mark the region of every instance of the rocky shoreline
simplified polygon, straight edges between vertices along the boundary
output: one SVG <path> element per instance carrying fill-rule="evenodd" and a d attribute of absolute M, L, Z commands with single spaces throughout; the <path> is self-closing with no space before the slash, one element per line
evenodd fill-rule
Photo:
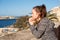
<path fill-rule="evenodd" d="M 6 35 L 2 37 L 0 37 L 0 40 L 37 40 L 32 34 L 30 30 L 31 29 L 27 29 L 27 30 L 18 31 L 18 32 L 12 34 Z"/>

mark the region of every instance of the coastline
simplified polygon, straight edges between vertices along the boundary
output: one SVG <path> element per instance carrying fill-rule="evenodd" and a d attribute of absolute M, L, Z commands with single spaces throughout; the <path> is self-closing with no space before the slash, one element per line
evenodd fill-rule
<path fill-rule="evenodd" d="M 0 28 L 0 37 L 10 34 L 12 34 L 18 32 L 19 28 Z"/>

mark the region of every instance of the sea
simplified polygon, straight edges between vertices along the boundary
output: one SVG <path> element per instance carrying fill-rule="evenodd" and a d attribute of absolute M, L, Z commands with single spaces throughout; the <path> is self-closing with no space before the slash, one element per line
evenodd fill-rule
<path fill-rule="evenodd" d="M 0 22 L 0 28 L 3 28 L 14 24 L 15 22 L 16 24 L 16 19 L 1 19 Z"/>

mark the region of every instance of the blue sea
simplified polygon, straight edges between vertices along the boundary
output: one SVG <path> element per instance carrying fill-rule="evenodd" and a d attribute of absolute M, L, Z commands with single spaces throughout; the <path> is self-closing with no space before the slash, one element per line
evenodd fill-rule
<path fill-rule="evenodd" d="M 3 27 L 9 26 L 15 23 L 16 23 L 16 19 L 1 19 L 0 22 L 0 28 L 5 28 Z"/>

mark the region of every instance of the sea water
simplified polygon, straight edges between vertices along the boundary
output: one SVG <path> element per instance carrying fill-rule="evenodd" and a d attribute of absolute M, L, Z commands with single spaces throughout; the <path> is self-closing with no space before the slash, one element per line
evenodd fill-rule
<path fill-rule="evenodd" d="M 2 28 L 13 24 L 16 23 L 16 19 L 1 19 L 0 22 L 0 28 Z"/>

